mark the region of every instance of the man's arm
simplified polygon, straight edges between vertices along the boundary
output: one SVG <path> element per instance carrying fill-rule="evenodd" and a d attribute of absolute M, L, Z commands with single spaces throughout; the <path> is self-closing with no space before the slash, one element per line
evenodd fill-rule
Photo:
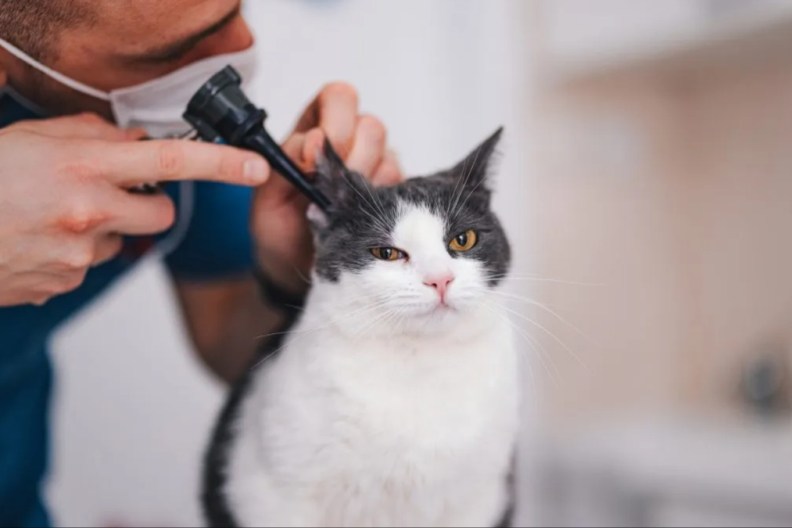
<path fill-rule="evenodd" d="M 203 282 L 175 281 L 176 291 L 182 308 L 188 330 L 198 354 L 207 367 L 224 381 L 231 383 L 237 379 L 250 364 L 259 345 L 268 339 L 270 334 L 277 331 L 284 320 L 283 314 L 276 309 L 268 306 L 262 300 L 255 280 L 252 276 L 220 281 Z"/>

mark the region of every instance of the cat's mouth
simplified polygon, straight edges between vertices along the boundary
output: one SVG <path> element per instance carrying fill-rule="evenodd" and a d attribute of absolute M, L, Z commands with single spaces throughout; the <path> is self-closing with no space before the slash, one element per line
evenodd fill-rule
<path fill-rule="evenodd" d="M 439 299 L 428 311 L 428 315 L 442 315 L 458 311 L 457 307 L 454 306 L 448 302 L 448 299 Z"/>
<path fill-rule="evenodd" d="M 411 312 L 410 317 L 418 319 L 431 319 L 437 317 L 442 317 L 456 313 L 460 310 L 457 307 L 445 301 L 438 300 L 429 302 L 421 303 L 417 305 L 413 305 L 409 310 Z"/>

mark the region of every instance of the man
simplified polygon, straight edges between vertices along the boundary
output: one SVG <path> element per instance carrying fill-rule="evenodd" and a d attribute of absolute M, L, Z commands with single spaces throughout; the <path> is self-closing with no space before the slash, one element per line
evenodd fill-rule
<path fill-rule="evenodd" d="M 163 250 L 195 347 L 204 362 L 223 379 L 233 380 L 252 356 L 257 336 L 269 326 L 284 301 L 303 297 L 313 251 L 305 219 L 306 200 L 256 155 L 229 147 L 159 138 L 175 126 L 171 114 L 186 105 L 186 96 L 226 62 L 243 61 L 254 40 L 240 13 L 239 0 L 0 0 L 0 79 L 5 88 L 0 96 L 0 497 L 0 526 L 47 525 L 48 517 L 40 499 L 40 485 L 46 468 L 48 408 L 52 378 L 45 345 L 54 328 L 94 298 L 156 244 Z M 352 166 L 380 185 L 397 182 L 401 173 L 385 146 L 385 130 L 376 118 L 359 114 L 355 90 L 340 82 L 323 87 L 284 144 L 284 151 L 309 171 L 326 137 Z M 149 182 L 165 182 L 166 193 L 144 194 L 129 191 Z"/>

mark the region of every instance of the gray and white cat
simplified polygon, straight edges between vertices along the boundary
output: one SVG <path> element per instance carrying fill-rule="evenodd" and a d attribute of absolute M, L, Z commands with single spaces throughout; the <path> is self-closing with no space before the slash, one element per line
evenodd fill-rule
<path fill-rule="evenodd" d="M 500 135 L 500 129 L 454 168 L 428 177 L 414 178 L 394 187 L 372 188 L 361 175 L 349 172 L 328 145 L 315 182 L 334 204 L 326 214 L 313 206 L 309 211 L 317 251 L 312 287 L 302 314 L 286 336 L 274 343 L 267 357 L 251 370 L 231 395 L 215 432 L 205 466 L 204 507 L 213 526 L 493 526 L 504 520 L 512 505 L 510 478 L 518 426 L 517 364 L 509 323 L 491 297 L 509 269 L 510 249 L 501 225 L 491 210 L 487 168 Z"/>

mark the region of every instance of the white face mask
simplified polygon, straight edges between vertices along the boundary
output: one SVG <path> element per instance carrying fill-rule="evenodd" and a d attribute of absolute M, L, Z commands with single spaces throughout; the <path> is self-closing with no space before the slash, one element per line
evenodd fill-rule
<path fill-rule="evenodd" d="M 254 46 L 238 52 L 219 55 L 200 60 L 161 77 L 139 84 L 106 92 L 84 84 L 60 73 L 42 64 L 8 42 L 0 38 L 0 46 L 19 59 L 58 82 L 84 94 L 109 102 L 117 124 L 122 127 L 143 127 L 151 138 L 159 138 L 183 134 L 190 130 L 190 125 L 183 120 L 182 115 L 190 98 L 212 75 L 227 65 L 232 65 L 240 74 L 243 80 L 243 87 L 250 82 L 255 72 L 256 60 L 256 52 Z"/>

